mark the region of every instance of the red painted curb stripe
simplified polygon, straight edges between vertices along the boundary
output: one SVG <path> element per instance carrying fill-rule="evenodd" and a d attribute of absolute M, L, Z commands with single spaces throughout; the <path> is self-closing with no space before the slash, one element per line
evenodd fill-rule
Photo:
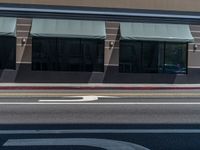
<path fill-rule="evenodd" d="M 34 86 L 3 86 L 5 87 L 0 87 L 0 90 L 191 90 L 200 89 L 200 87 L 78 87 L 80 86 L 74 87 L 62 87 L 56 86 L 58 87 L 44 86 L 38 86 L 40 87 Z"/>

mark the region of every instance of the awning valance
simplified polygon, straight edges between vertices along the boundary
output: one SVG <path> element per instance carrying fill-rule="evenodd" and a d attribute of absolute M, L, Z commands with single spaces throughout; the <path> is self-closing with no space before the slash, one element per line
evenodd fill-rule
<path fill-rule="evenodd" d="M 13 17 L 0 17 L 0 36 L 14 36 L 15 38 L 16 34 L 16 21 L 17 19 Z"/>
<path fill-rule="evenodd" d="M 175 24 L 165 24 L 147 23 L 134 23 L 122 22 L 124 23 L 120 23 L 121 39 L 124 40 L 138 40 L 153 41 L 157 41 L 176 42 L 193 42 L 194 40 L 194 38 L 192 37 L 189 25 Z"/>
<path fill-rule="evenodd" d="M 95 21 L 75 20 L 69 20 L 49 19 L 33 19 L 31 33 L 32 36 L 43 37 L 56 37 L 75 38 L 79 38 L 98 39 L 105 39 L 106 37 L 105 22 L 103 21 Z"/>

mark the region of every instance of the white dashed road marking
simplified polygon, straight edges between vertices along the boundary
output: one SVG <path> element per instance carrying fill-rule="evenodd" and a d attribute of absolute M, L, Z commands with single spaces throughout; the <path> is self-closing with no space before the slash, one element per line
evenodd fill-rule
<path fill-rule="evenodd" d="M 41 100 L 37 100 L 40 102 L 85 102 L 92 101 L 96 101 L 100 98 L 116 98 L 118 97 L 108 96 L 69 96 L 71 97 L 67 96 L 69 97 L 63 97 L 66 98 L 80 98 L 78 99 L 57 99 L 55 100 L 51 99 L 47 100 L 43 99 Z"/>

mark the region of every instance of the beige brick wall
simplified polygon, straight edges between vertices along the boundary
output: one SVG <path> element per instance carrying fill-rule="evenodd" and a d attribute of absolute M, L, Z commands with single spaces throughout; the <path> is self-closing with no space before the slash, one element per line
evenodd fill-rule
<path fill-rule="evenodd" d="M 120 37 L 119 28 L 120 25 L 119 22 L 106 22 L 106 32 L 107 36 L 105 42 L 105 65 L 113 65 L 115 66 L 119 64 L 118 62 L 120 61 L 118 60 L 119 54 L 119 41 Z M 112 47 L 111 43 L 112 41 L 113 45 Z"/>
<path fill-rule="evenodd" d="M 16 62 L 19 63 L 31 63 L 32 46 L 32 40 L 30 36 L 30 31 L 31 27 L 32 19 L 28 18 L 18 18 L 17 21 L 17 41 L 16 58 Z M 25 43 L 22 42 L 23 39 L 25 39 Z"/>
<path fill-rule="evenodd" d="M 16 58 L 16 62 L 19 63 L 31 63 L 32 45 L 32 39 L 30 36 L 30 32 L 32 20 L 31 18 L 18 18 L 17 21 L 17 41 Z M 113 22 L 107 21 L 106 24 L 106 32 L 107 36 L 105 42 L 105 52 L 104 61 L 105 65 L 114 66 L 118 66 L 119 62 L 119 49 L 120 31 L 120 27 L 119 22 Z M 193 49 L 194 43 L 189 44 L 188 62 L 188 66 L 196 68 L 196 67 L 200 67 L 200 25 L 190 25 L 191 32 L 193 36 L 195 39 L 195 43 L 196 45 L 197 43 L 198 47 L 195 51 Z M 24 38 L 26 41 L 23 45 L 22 41 Z M 115 45 L 111 46 L 111 41 Z"/>
<path fill-rule="evenodd" d="M 30 36 L 30 32 L 32 19 L 28 18 L 18 18 L 17 21 L 17 42 L 16 59 L 17 63 L 31 63 L 32 45 L 32 39 Z M 119 37 L 120 39 L 119 30 L 119 23 L 117 22 L 106 22 L 106 30 L 107 36 L 105 42 L 105 64 L 108 65 L 118 65 L 118 61 L 119 45 Z M 22 45 L 22 40 L 24 39 L 27 41 L 23 44 Z M 114 46 L 110 46 L 110 42 L 113 42 Z"/>
<path fill-rule="evenodd" d="M 189 44 L 188 60 L 188 66 L 192 68 L 198 68 L 196 67 L 200 68 L 200 25 L 190 25 L 190 29 L 193 36 L 195 40 L 195 43 L 193 43 Z M 198 46 L 196 50 L 193 49 L 194 44 L 196 44 Z"/>

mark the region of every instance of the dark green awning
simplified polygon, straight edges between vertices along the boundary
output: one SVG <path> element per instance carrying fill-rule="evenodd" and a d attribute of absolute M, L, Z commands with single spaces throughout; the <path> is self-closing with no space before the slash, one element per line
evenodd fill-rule
<path fill-rule="evenodd" d="M 16 20 L 18 19 L 11 17 L 0 17 L 0 36 L 16 36 Z"/>
<path fill-rule="evenodd" d="M 99 39 L 105 39 L 106 37 L 105 22 L 103 21 L 95 21 L 75 20 L 66 20 L 46 19 L 33 19 L 31 33 L 32 36 L 43 37 L 57 37 L 76 38 L 80 38 Z"/>
<path fill-rule="evenodd" d="M 194 38 L 192 37 L 189 25 L 171 24 L 165 24 L 147 23 L 134 23 L 122 22 L 124 23 L 120 23 L 121 39 L 124 40 L 136 40 L 155 41 L 159 41 L 178 42 L 193 42 L 194 40 Z"/>

